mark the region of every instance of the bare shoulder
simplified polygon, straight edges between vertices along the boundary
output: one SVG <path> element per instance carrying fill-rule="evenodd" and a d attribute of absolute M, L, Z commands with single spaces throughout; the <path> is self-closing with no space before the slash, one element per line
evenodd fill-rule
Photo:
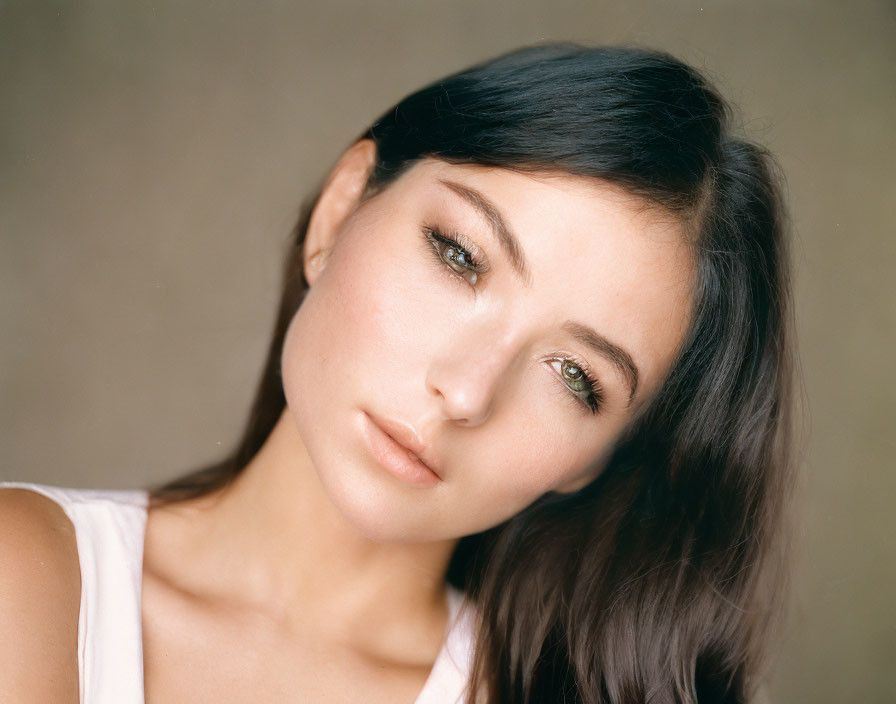
<path fill-rule="evenodd" d="M 80 572 L 74 526 L 58 504 L 45 496 L 25 489 L 0 488 L 0 673 L 0 702 L 31 702 L 76 703 L 78 699 L 77 633 L 80 596 Z"/>

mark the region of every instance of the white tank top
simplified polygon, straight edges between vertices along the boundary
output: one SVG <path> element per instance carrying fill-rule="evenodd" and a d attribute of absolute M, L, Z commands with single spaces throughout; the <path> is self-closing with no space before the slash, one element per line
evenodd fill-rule
<path fill-rule="evenodd" d="M 0 482 L 0 488 L 16 488 L 32 490 L 57 502 L 74 525 L 81 573 L 81 588 L 78 635 L 79 692 L 81 704 L 144 704 L 141 601 L 143 551 L 148 499 L 147 491 L 69 489 L 25 482 Z M 448 585 L 449 619 L 446 638 L 415 704 L 463 704 L 466 700 L 464 691 L 473 650 L 474 622 L 473 610 L 460 592 Z"/>

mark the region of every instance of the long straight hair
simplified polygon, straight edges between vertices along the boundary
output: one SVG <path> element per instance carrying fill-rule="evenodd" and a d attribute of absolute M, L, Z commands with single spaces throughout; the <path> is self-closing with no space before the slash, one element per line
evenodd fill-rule
<path fill-rule="evenodd" d="M 446 578 L 475 604 L 480 618 L 468 688 L 492 703 L 748 702 L 754 694 L 773 618 L 781 612 L 787 580 L 785 519 L 794 476 L 791 453 L 793 384 L 789 268 L 780 176 L 768 151 L 733 134 L 729 107 L 699 72 L 663 52 L 562 43 L 522 48 L 441 79 L 402 99 L 360 136 L 375 140 L 378 155 L 364 197 L 382 190 L 423 157 L 533 172 L 563 172 L 616 184 L 679 217 L 692 235 L 697 266 L 692 321 L 678 358 L 646 410 L 629 425 L 596 479 L 575 494 L 548 493 L 502 524 L 458 541 Z M 228 486 L 259 450 L 285 407 L 279 364 L 285 332 L 308 288 L 302 268 L 302 243 L 320 189 L 305 202 L 285 264 L 283 296 L 262 377 L 242 439 L 225 460 L 151 490 L 152 502 L 182 501 Z"/>

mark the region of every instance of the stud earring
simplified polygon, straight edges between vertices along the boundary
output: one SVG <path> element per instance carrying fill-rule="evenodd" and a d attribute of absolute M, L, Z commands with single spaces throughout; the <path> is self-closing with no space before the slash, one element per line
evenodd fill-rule
<path fill-rule="evenodd" d="M 315 254 L 309 259 L 309 266 L 314 270 L 318 270 L 322 268 L 324 264 L 325 260 L 325 251 L 320 251 Z"/>

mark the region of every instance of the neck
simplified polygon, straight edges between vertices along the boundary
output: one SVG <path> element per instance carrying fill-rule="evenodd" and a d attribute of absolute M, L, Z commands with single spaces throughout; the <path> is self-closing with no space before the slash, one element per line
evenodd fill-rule
<path fill-rule="evenodd" d="M 428 543 L 381 543 L 361 535 L 334 507 L 323 488 L 288 412 L 283 413 L 260 451 L 229 487 L 210 496 L 160 509 L 167 515 L 158 518 L 157 544 L 173 547 L 164 559 L 183 588 L 220 602 L 261 611 L 281 621 L 331 633 L 334 638 L 368 641 L 360 647 L 379 649 L 373 642 L 387 637 L 393 642 L 432 642 L 432 633 L 441 634 L 447 617 L 445 575 L 456 540 Z"/>

